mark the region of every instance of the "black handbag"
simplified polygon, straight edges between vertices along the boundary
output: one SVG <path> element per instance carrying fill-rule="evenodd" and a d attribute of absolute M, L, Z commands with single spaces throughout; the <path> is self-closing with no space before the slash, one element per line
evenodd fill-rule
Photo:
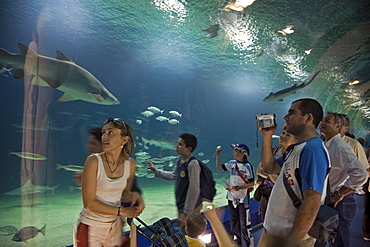
<path fill-rule="evenodd" d="M 328 181 L 327 188 L 327 193 L 326 195 L 325 204 L 321 205 L 315 220 L 311 228 L 308 233 L 309 235 L 313 237 L 318 241 L 322 243 L 332 240 L 336 237 L 337 233 L 337 229 L 339 224 L 339 216 L 337 210 L 330 206 L 331 202 L 329 195 L 330 195 L 330 187 Z M 289 195 L 292 200 L 295 207 L 300 208 L 301 202 L 292 189 L 289 185 L 287 179 L 285 175 L 283 175 L 283 179 L 284 185 Z"/>

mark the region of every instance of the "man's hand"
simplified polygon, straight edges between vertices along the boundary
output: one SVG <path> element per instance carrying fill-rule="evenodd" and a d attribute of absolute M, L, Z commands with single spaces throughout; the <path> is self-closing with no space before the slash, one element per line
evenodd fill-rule
<path fill-rule="evenodd" d="M 271 136 L 275 133 L 277 129 L 277 125 L 274 127 L 265 129 L 261 129 L 259 130 L 262 135 L 265 136 Z"/>

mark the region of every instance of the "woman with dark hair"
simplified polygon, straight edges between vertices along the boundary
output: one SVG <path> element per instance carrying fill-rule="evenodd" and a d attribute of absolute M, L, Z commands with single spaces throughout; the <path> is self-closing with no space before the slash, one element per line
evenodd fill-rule
<path fill-rule="evenodd" d="M 91 247 L 100 246 L 120 246 L 122 239 L 122 224 L 119 216 L 134 218 L 138 216 L 144 208 L 144 204 L 139 194 L 130 192 L 135 174 L 136 166 L 136 162 L 130 158 L 132 154 L 134 146 L 134 141 L 132 128 L 126 123 L 120 119 L 108 118 L 104 123 L 102 129 L 102 138 L 103 152 L 92 154 L 86 158 L 82 179 L 82 190 L 83 208 L 80 214 L 74 230 L 74 247 L 87 246 Z M 129 203 L 129 207 L 121 208 L 121 202 L 125 203 Z"/>

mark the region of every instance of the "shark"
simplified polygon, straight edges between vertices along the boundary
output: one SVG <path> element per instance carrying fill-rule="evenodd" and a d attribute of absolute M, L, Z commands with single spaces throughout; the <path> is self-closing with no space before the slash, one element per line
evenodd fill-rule
<path fill-rule="evenodd" d="M 30 84 L 41 86 L 46 86 L 60 90 L 65 93 L 56 102 L 65 102 L 78 100 L 105 105 L 115 105 L 121 103 L 113 94 L 107 90 L 99 80 L 87 70 L 83 68 L 75 63 L 59 50 L 56 51 L 56 58 L 49 57 L 41 55 L 21 43 L 18 43 L 20 54 L 11 53 L 4 49 L 0 48 L 0 68 L 3 68 L 10 64 L 13 68 L 13 78 L 18 79 L 30 76 L 34 76 Z"/>
<path fill-rule="evenodd" d="M 275 93 L 271 92 L 268 96 L 263 99 L 264 102 L 270 102 L 279 101 L 283 101 L 283 99 L 291 94 L 293 94 L 297 92 L 295 91 L 302 89 L 310 84 L 320 72 L 321 71 L 317 71 L 307 83 L 303 83 L 299 85 L 295 84 L 292 86 L 276 92 Z"/>
<path fill-rule="evenodd" d="M 53 195 L 54 193 L 54 192 L 59 186 L 59 184 L 55 186 L 52 187 L 40 185 L 33 185 L 31 181 L 32 180 L 27 180 L 27 182 L 21 187 L 4 193 L 4 194 L 9 195 L 23 195 L 39 193 L 44 193 L 47 191 L 51 191 Z"/>
<path fill-rule="evenodd" d="M 204 31 L 208 32 L 207 36 L 203 39 L 209 38 L 210 39 L 215 37 L 218 36 L 218 31 L 220 30 L 220 26 L 219 24 L 216 24 L 209 26 L 207 29 L 201 30 Z"/>

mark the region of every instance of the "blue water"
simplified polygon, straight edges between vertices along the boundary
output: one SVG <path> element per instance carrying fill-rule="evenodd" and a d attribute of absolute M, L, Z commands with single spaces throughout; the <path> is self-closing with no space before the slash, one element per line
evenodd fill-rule
<path fill-rule="evenodd" d="M 55 102 L 64 94 L 56 88 L 29 86 L 25 79 L 14 79 L 9 73 L 0 74 L 0 125 L 3 130 L 0 145 L 1 168 L 0 179 L 0 194 L 20 187 L 30 176 L 37 184 L 52 186 L 60 184 L 56 192 L 70 196 L 68 187 L 75 186 L 70 172 L 55 169 L 57 164 L 69 164 L 82 165 L 88 153 L 85 147 L 89 129 L 100 125 L 109 117 L 119 117 L 133 126 L 137 144 L 135 152 L 146 151 L 154 158 L 176 155 L 174 150 L 163 150 L 154 146 L 143 147 L 142 137 L 152 140 L 159 140 L 175 144 L 179 134 L 186 132 L 195 134 L 200 142 L 194 153 L 198 158 L 209 161 L 208 165 L 214 170 L 216 178 L 222 181 L 227 175 L 214 169 L 214 150 L 219 145 L 223 146 L 223 162 L 232 158 L 230 143 L 244 142 L 251 150 L 250 162 L 256 167 L 260 160 L 260 136 L 256 131 L 255 114 L 276 113 L 278 126 L 283 126 L 283 117 L 292 101 L 301 97 L 312 97 L 320 101 L 326 111 L 335 111 L 348 114 L 353 122 L 351 130 L 358 137 L 364 137 L 369 132 L 370 106 L 370 88 L 368 72 L 369 40 L 370 33 L 368 1 L 256 1 L 242 12 L 222 11 L 227 1 L 149 1 L 145 0 L 127 1 L 18 1 L 2 0 L 0 4 L 0 47 L 14 54 L 20 53 L 16 43 L 37 44 L 38 54 L 54 58 L 58 49 L 78 65 L 92 73 L 121 103 L 117 105 L 101 105 L 79 100 L 62 103 Z M 298 84 L 305 83 L 317 71 L 321 71 L 318 77 L 307 87 L 281 101 L 270 103 L 262 102 L 268 94 Z M 159 114 L 146 118 L 140 115 L 150 106 L 155 106 L 164 111 L 163 116 L 170 117 L 169 110 L 175 110 L 183 114 L 176 126 L 155 119 Z M 45 156 L 48 160 L 35 162 L 23 159 L 9 152 L 31 151 Z M 138 178 L 142 187 L 171 185 L 162 181 L 144 175 Z M 209 40 L 204 29 L 214 24 L 220 24 L 219 35 Z M 21 203 L 20 196 L 3 196 L 2 200 L 7 200 L 7 210 Z M 27 224 L 33 224 L 32 219 L 19 218 L 15 224 L 19 228 Z M 288 25 L 293 25 L 294 33 L 285 35 L 278 33 Z M 0 219 L 0 226 L 9 223 L 11 219 Z M 347 86 L 354 79 L 361 81 L 358 85 Z M 171 169 L 166 161 L 163 169 Z M 140 172 L 146 172 L 144 168 L 137 167 Z M 140 126 L 137 120 L 144 121 Z"/>

